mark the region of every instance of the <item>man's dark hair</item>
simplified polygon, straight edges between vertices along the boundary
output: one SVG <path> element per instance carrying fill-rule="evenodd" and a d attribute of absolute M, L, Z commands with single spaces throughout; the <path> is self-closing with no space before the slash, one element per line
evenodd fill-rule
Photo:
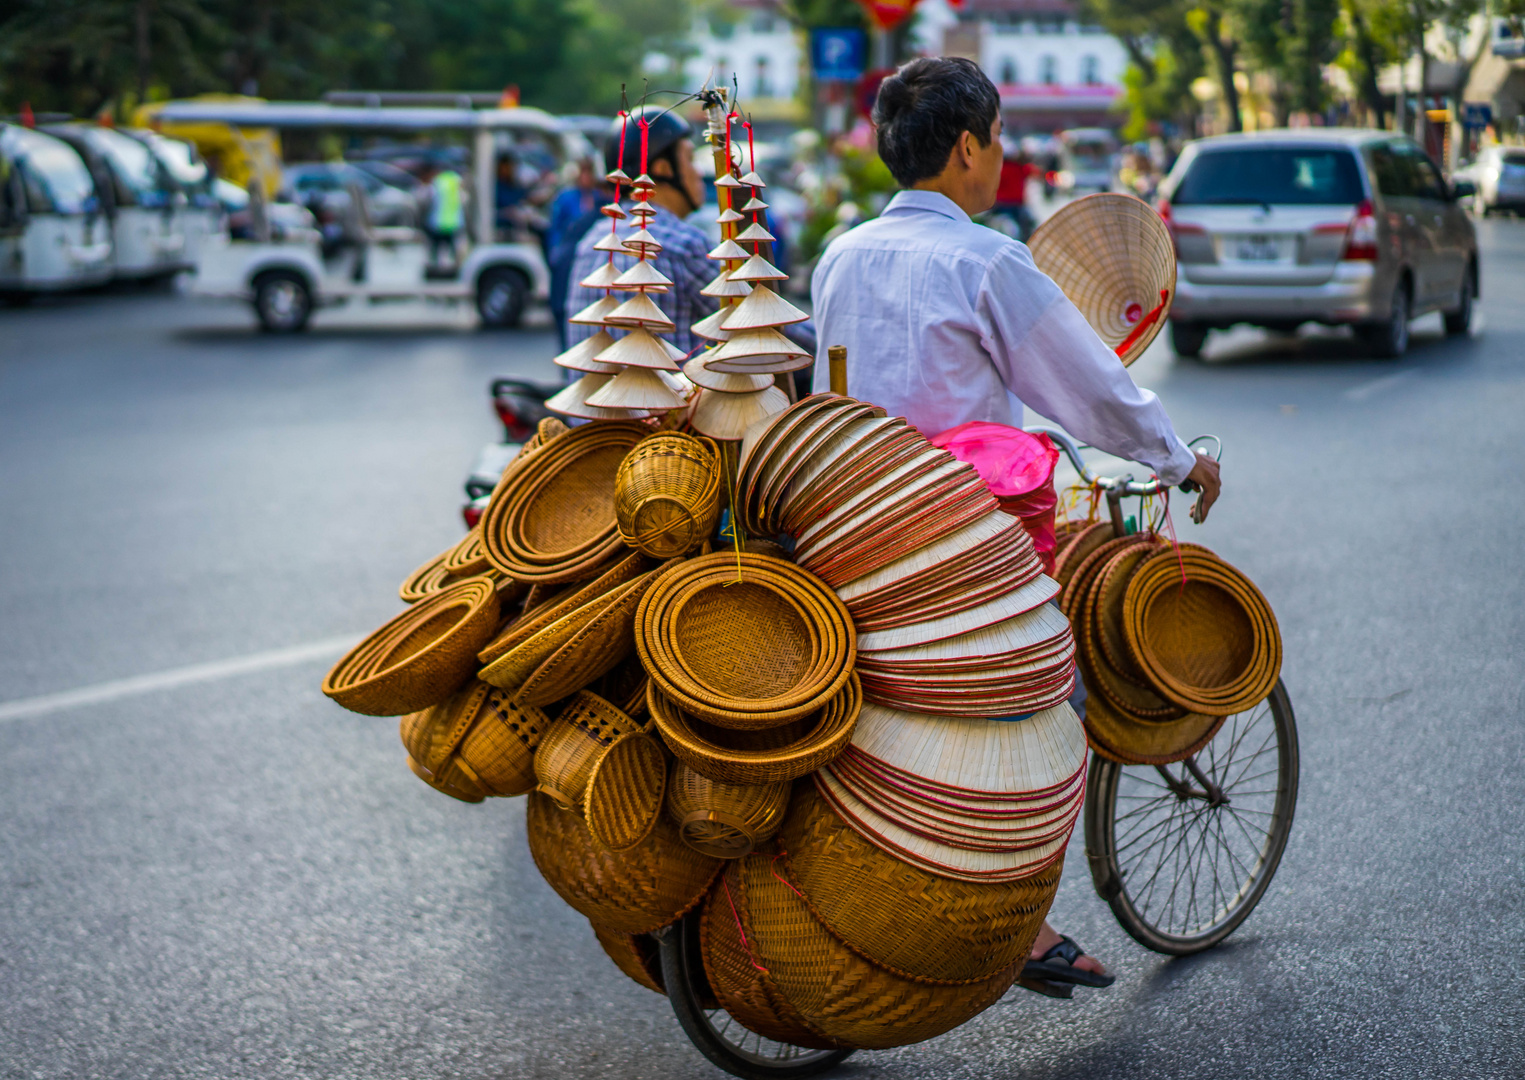
<path fill-rule="evenodd" d="M 960 56 L 914 59 L 881 83 L 873 111 L 879 153 L 897 182 L 906 188 L 942 173 L 961 134 L 969 130 L 983 147 L 989 145 L 991 128 L 999 113 L 999 93 L 976 63 Z"/>

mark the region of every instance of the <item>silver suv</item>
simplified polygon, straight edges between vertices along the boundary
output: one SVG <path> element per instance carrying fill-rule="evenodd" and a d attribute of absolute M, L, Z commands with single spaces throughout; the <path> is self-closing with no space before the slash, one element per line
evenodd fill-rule
<path fill-rule="evenodd" d="M 1410 319 L 1431 310 L 1442 310 L 1448 334 L 1467 333 L 1479 284 L 1475 232 L 1458 200 L 1475 194 L 1471 184 L 1448 185 L 1417 143 L 1389 132 L 1344 129 L 1302 129 L 1213 137 L 1189 144 L 1161 188 L 1160 210 L 1175 238 L 1180 273 L 1171 313 L 1172 344 L 1180 356 L 1199 356 L 1210 330 L 1242 323 L 1289 331 L 1306 322 L 1350 324 L 1376 355 L 1394 357 L 1407 350 Z"/>

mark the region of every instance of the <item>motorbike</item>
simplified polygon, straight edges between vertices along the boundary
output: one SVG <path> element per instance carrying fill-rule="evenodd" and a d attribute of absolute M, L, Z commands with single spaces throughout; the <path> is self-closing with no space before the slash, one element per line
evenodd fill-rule
<path fill-rule="evenodd" d="M 534 435 L 540 421 L 552 415 L 545 406 L 545 401 L 561 389 L 561 385 L 549 385 L 511 378 L 497 378 L 490 384 L 489 393 L 493 410 L 503 429 L 502 441 L 487 444 L 481 449 L 464 484 L 466 500 L 462 507 L 462 517 L 468 529 L 475 527 L 485 510 L 492 493 L 507 466 L 519 452 L 525 442 Z"/>

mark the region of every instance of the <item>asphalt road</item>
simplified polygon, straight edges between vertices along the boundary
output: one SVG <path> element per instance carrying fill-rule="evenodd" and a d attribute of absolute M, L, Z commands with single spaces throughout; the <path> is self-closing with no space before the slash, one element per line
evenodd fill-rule
<path fill-rule="evenodd" d="M 587 925 L 545 886 L 526 854 L 522 799 L 467 806 L 436 794 L 407 773 L 394 722 L 345 713 L 317 692 L 330 655 L 398 610 L 396 582 L 459 535 L 458 486 L 478 446 L 495 435 L 484 391 L 492 375 L 552 376 L 550 333 L 477 334 L 466 317 L 417 308 L 327 313 L 300 339 L 261 337 L 240 308 L 123 292 L 0 311 L 0 1078 L 73 1080 L 348 1078 L 698 1078 L 718 1076 L 685 1041 L 664 1000 L 626 981 L 602 955 Z M 1295 830 L 1271 893 L 1223 948 L 1182 961 L 1143 952 L 1092 894 L 1077 843 L 1054 920 L 1121 973 L 1117 985 L 1060 1003 L 1017 990 L 966 1027 L 920 1046 L 853 1057 L 840 1076 L 868 1078 L 1513 1077 L 1525 1076 L 1522 657 L 1525 653 L 1525 554 L 1518 486 L 1525 422 L 1525 222 L 1483 222 L 1481 330 L 1470 340 L 1444 340 L 1434 316 L 1418 325 L 1412 353 L 1399 363 L 1365 360 L 1342 334 L 1273 339 L 1247 331 L 1214 339 L 1205 362 L 1176 361 L 1161 342 L 1133 370 L 1162 395 L 1182 432 L 1223 436 L 1225 496 L 1206 527 L 1179 526 L 1248 571 L 1279 615 L 1302 740 L 1302 790 Z"/>

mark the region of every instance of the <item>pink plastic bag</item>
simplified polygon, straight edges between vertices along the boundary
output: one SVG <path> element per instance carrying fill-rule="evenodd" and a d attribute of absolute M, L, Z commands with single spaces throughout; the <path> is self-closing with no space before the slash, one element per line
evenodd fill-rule
<path fill-rule="evenodd" d="M 973 465 L 998 501 L 1002 510 L 1019 518 L 1031 538 L 1047 572 L 1052 573 L 1056 546 L 1055 525 L 1056 492 L 1053 485 L 1053 474 L 1060 452 L 1046 435 L 1034 435 L 1007 425 L 976 421 L 960 425 L 931 439 L 933 445 L 946 449 L 959 459 Z"/>

